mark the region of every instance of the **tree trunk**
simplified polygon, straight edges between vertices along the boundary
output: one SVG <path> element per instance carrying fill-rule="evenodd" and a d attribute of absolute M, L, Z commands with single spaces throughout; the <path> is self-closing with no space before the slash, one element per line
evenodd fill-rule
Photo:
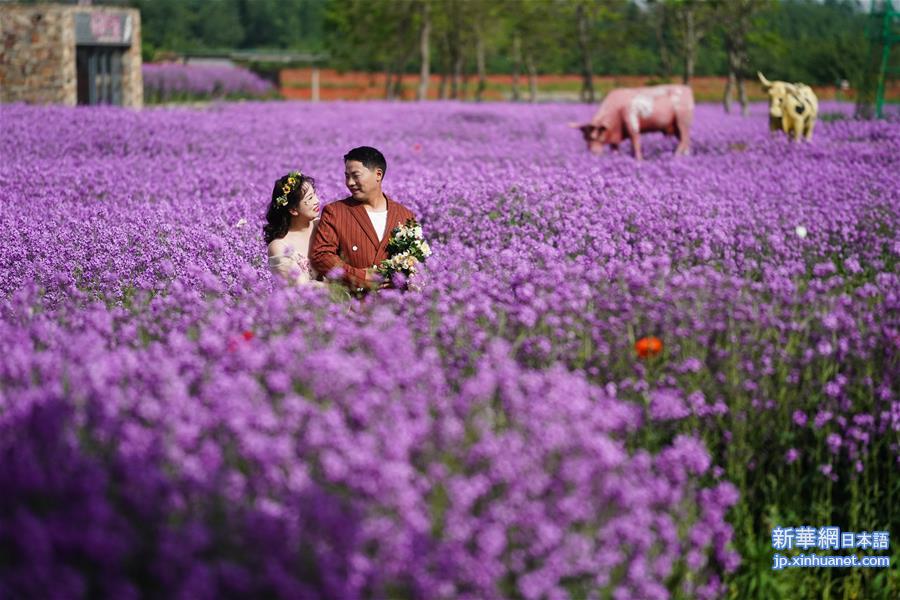
<path fill-rule="evenodd" d="M 742 116 L 747 116 L 749 112 L 749 106 L 745 84 L 748 75 L 746 67 L 748 62 L 747 41 L 747 36 L 753 25 L 753 15 L 759 10 L 766 5 L 766 0 L 742 0 L 734 3 L 720 5 L 715 16 L 722 22 L 727 23 L 724 30 L 729 72 L 729 82 L 732 92 L 736 88 Z M 730 105 L 731 96 L 727 98 Z M 696 37 L 701 37 L 703 32 Z"/>
<path fill-rule="evenodd" d="M 320 74 L 318 65 L 314 64 L 312 69 L 311 80 L 311 102 L 319 102 L 320 98 Z"/>
<path fill-rule="evenodd" d="M 404 74 L 403 69 L 395 73 L 394 86 L 394 90 L 393 94 L 395 99 L 403 100 L 403 80 Z"/>
<path fill-rule="evenodd" d="M 484 36 L 482 28 L 479 24 L 476 28 L 476 58 L 478 82 L 475 94 L 475 100 L 479 102 L 482 101 L 484 92 L 486 88 L 486 64 Z"/>
<path fill-rule="evenodd" d="M 446 35 L 443 38 L 443 51 L 440 55 L 441 77 L 439 85 L 439 97 L 442 101 L 447 98 L 447 94 L 450 68 L 450 61 L 449 61 L 450 45 L 449 40 Z"/>
<path fill-rule="evenodd" d="M 463 55 L 460 48 L 457 45 L 453 63 L 453 71 L 451 85 L 451 98 L 456 99 L 461 96 L 462 88 Z"/>
<path fill-rule="evenodd" d="M 726 113 L 730 114 L 733 97 L 737 81 L 737 65 L 738 59 L 733 37 L 730 32 L 725 31 L 725 45 L 728 74 L 725 89 L 723 95 L 723 107 Z"/>
<path fill-rule="evenodd" d="M 584 102 L 593 103 L 595 98 L 592 76 L 592 65 L 590 48 L 588 14 L 583 4 L 579 4 L 576 11 L 578 22 L 578 33 L 579 49 L 581 54 L 582 80 L 581 100 Z"/>
<path fill-rule="evenodd" d="M 694 13 L 692 7 L 685 10 L 684 19 L 684 49 L 683 82 L 685 85 L 689 84 L 693 76 L 694 70 L 696 35 L 694 19 Z"/>
<path fill-rule="evenodd" d="M 512 101 L 519 101 L 520 97 L 519 90 L 519 79 L 521 56 L 521 41 L 517 33 L 513 40 L 513 52 L 512 75 Z"/>
<path fill-rule="evenodd" d="M 749 105 L 746 91 L 744 83 L 747 73 L 745 67 L 748 60 L 745 41 L 746 29 L 741 29 L 737 37 L 734 42 L 734 58 L 732 64 L 732 71 L 734 75 L 738 97 L 738 101 L 741 107 L 741 115 L 746 117 L 749 113 Z M 749 21 L 747 27 L 749 30 Z"/>
<path fill-rule="evenodd" d="M 393 76 L 393 72 L 390 64 L 389 63 L 385 65 L 384 78 L 385 76 L 385 96 L 386 100 L 393 100 L 394 96 Z"/>
<path fill-rule="evenodd" d="M 727 79 L 723 96 L 723 107 L 725 112 L 730 114 L 730 110 L 733 98 L 733 89 L 735 85 L 736 79 L 734 71 L 729 67 L 728 77 Z"/>
<path fill-rule="evenodd" d="M 745 117 L 749 115 L 749 103 L 744 83 L 744 79 L 740 72 L 736 77 L 737 81 L 738 99 L 741 106 L 741 115 Z"/>
<path fill-rule="evenodd" d="M 399 57 L 394 70 L 394 90 L 393 94 L 396 99 L 404 99 L 403 90 L 403 82 L 406 72 L 406 67 L 414 57 L 415 53 L 415 44 L 410 43 Z"/>
<path fill-rule="evenodd" d="M 526 66 L 529 76 L 529 101 L 533 103 L 537 101 L 538 84 L 537 81 L 537 70 L 534 61 L 530 52 L 526 53 Z"/>
<path fill-rule="evenodd" d="M 417 100 L 427 100 L 430 75 L 430 34 L 431 30 L 430 9 L 430 2 L 423 2 L 422 23 L 420 34 L 420 55 L 421 59 L 420 74 L 420 78 L 417 93 Z"/>
<path fill-rule="evenodd" d="M 463 25 L 459 5 L 453 1 L 448 9 L 451 15 L 449 36 L 451 65 L 452 70 L 451 81 L 451 90 L 450 95 L 451 99 L 456 99 L 460 97 L 462 84 L 462 74 L 464 59 L 464 54 L 462 46 L 462 29 Z"/>
<path fill-rule="evenodd" d="M 666 18 L 665 6 L 660 4 L 657 8 L 657 16 L 654 20 L 656 41 L 659 49 L 660 65 L 662 71 L 661 76 L 667 79 L 671 76 L 672 70 L 672 63 L 669 49 L 666 43 L 664 34 Z"/>

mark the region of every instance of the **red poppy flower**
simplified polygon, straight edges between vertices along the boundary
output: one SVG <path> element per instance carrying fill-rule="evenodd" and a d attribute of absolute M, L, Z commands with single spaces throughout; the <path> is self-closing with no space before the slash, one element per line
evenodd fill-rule
<path fill-rule="evenodd" d="M 249 341 L 253 339 L 255 336 L 254 332 L 249 330 L 247 330 L 242 333 L 242 336 L 245 341 Z"/>
<path fill-rule="evenodd" d="M 635 344 L 635 351 L 640 358 L 645 358 L 659 354 L 663 348 L 663 343 L 659 338 L 652 336 L 640 338 Z"/>

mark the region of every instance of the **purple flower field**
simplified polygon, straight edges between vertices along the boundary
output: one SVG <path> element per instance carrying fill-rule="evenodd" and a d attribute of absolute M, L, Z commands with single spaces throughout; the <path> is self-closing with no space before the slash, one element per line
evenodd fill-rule
<path fill-rule="evenodd" d="M 142 65 L 142 71 L 146 100 L 151 103 L 231 97 L 257 98 L 268 96 L 276 92 L 273 85 L 247 69 L 235 67 L 202 66 L 173 63 L 154 63 Z"/>
<path fill-rule="evenodd" d="M 897 560 L 900 448 L 900 121 L 851 121 L 852 107 L 823 103 L 813 143 L 798 145 L 768 134 L 764 105 L 745 119 L 702 104 L 697 109 L 691 156 L 674 158 L 675 140 L 647 134 L 640 165 L 624 153 L 592 157 L 568 122 L 589 119 L 593 108 L 574 104 L 219 103 L 208 107 L 149 109 L 0 106 L 0 546 L 0 598 L 561 598 L 741 598 L 896 597 L 897 569 L 799 569 L 773 573 L 770 531 L 776 524 L 893 532 L 892 556 Z M 323 201 L 344 197 L 342 153 L 357 145 L 375 145 L 388 159 L 384 190 L 417 213 L 433 250 L 420 292 L 383 291 L 362 301 L 337 298 L 323 288 L 283 288 L 266 270 L 262 226 L 274 179 L 296 168 L 316 178 Z M 648 335 L 663 341 L 660 355 L 638 358 L 634 342 Z"/>

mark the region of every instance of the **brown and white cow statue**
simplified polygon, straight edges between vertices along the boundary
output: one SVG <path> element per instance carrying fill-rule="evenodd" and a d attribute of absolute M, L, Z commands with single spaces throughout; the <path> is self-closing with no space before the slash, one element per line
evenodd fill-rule
<path fill-rule="evenodd" d="M 688 154 L 690 143 L 690 129 L 693 121 L 694 101 L 691 87 L 683 85 L 659 85 L 647 87 L 614 89 L 605 97 L 592 120 L 586 124 L 570 123 L 570 126 L 580 129 L 589 150 L 596 154 L 602 154 L 605 145 L 610 145 L 614 151 L 626 137 L 631 139 L 634 157 L 638 160 L 642 159 L 640 133 L 659 131 L 667 135 L 675 135 L 679 139 L 675 154 Z"/>
<path fill-rule="evenodd" d="M 757 73 L 765 91 L 769 94 L 769 131 L 782 131 L 795 141 L 799 141 L 802 137 L 809 141 L 812 137 L 818 110 L 818 100 L 812 89 L 807 85 L 800 83 L 789 83 L 782 81 L 770 81 L 765 78 L 762 73 Z"/>

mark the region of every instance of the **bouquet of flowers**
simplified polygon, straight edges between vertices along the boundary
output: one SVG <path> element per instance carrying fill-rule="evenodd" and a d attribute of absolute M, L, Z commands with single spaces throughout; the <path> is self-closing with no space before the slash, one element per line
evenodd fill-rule
<path fill-rule="evenodd" d="M 389 258 L 385 259 L 377 268 L 377 273 L 386 280 L 393 282 L 401 288 L 408 278 L 416 273 L 418 265 L 431 255 L 431 250 L 423 235 L 422 227 L 413 219 L 408 219 L 406 223 L 393 229 L 387 248 Z M 396 277 L 399 273 L 403 277 Z"/>

